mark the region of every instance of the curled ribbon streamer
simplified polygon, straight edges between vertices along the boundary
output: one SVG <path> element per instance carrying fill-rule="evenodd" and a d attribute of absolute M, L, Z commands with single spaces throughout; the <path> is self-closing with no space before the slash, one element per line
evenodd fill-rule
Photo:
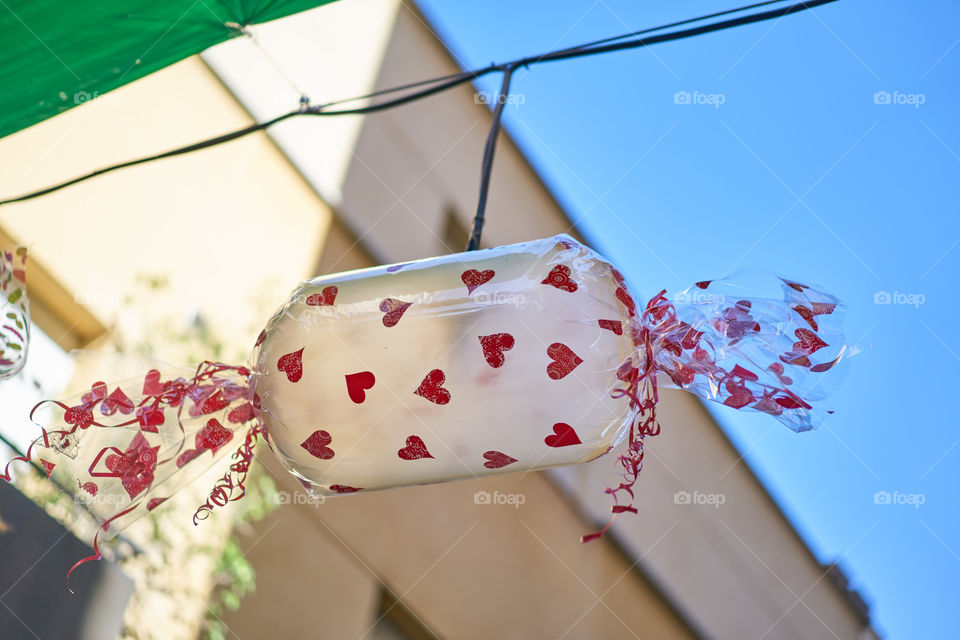
<path fill-rule="evenodd" d="M 26 291 L 25 273 L 27 258 L 27 251 L 25 247 L 19 247 L 14 250 L 0 252 L 0 367 L 0 380 L 15 376 L 25 365 L 29 343 L 30 324 L 29 319 L 29 307 Z"/>

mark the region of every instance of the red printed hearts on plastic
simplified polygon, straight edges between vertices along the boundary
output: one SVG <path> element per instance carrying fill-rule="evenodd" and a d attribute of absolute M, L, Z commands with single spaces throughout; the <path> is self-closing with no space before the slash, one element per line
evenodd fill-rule
<path fill-rule="evenodd" d="M 483 354 L 487 362 L 491 367 L 496 368 L 503 366 L 505 359 L 504 352 L 513 348 L 515 343 L 514 337 L 508 333 L 498 333 L 490 335 L 478 336 L 482 349 Z"/>
<path fill-rule="evenodd" d="M 379 306 L 380 311 L 384 313 L 382 320 L 383 325 L 388 328 L 395 326 L 409 307 L 414 304 L 411 302 L 405 302 L 391 298 L 387 298 L 382 301 Z"/>
<path fill-rule="evenodd" d="M 516 459 L 501 452 L 493 450 L 482 453 L 487 462 L 483 463 L 485 468 L 492 469 L 502 468 L 518 461 Z"/>
<path fill-rule="evenodd" d="M 473 269 L 465 270 L 461 275 L 461 280 L 466 286 L 469 294 L 473 292 L 475 289 L 489 281 L 495 276 L 495 270 L 488 270 L 480 271 Z"/>
<path fill-rule="evenodd" d="M 623 330 L 621 321 L 615 320 L 602 319 L 598 319 L 598 324 L 600 328 L 610 331 L 619 336 L 623 334 Z"/>
<path fill-rule="evenodd" d="M 373 387 L 376 381 L 373 373 L 369 371 L 364 371 L 352 374 L 346 374 L 345 378 L 348 394 L 351 400 L 355 403 L 359 404 L 365 401 L 365 392 Z"/>
<path fill-rule="evenodd" d="M 336 297 L 338 293 L 338 287 L 332 285 L 326 287 L 319 293 L 312 294 L 306 298 L 306 304 L 312 306 L 330 306 L 334 305 Z"/>
<path fill-rule="evenodd" d="M 353 486 L 334 484 L 329 487 L 330 490 L 334 492 L 339 494 L 343 494 L 357 492 L 362 490 L 362 488 L 352 487 Z"/>
<path fill-rule="evenodd" d="M 412 435 L 406 438 L 406 446 L 398 451 L 398 456 L 404 460 L 415 460 L 425 458 L 432 458 L 434 457 L 430 454 L 421 438 L 415 435 Z"/>
<path fill-rule="evenodd" d="M 426 375 L 419 386 L 414 393 L 436 404 L 441 405 L 447 404 L 451 398 L 450 392 L 442 386 L 446 378 L 444 373 L 439 369 L 434 369 Z"/>
<path fill-rule="evenodd" d="M 554 361 L 547 365 L 546 371 L 549 377 L 554 380 L 559 380 L 565 377 L 584 361 L 564 344 L 558 342 L 550 345 L 547 349 L 547 355 Z"/>
<path fill-rule="evenodd" d="M 571 269 L 565 265 L 556 265 L 541 283 L 547 285 L 552 286 L 560 290 L 572 293 L 577 291 L 578 287 L 577 283 L 570 279 Z"/>
<path fill-rule="evenodd" d="M 326 460 L 333 458 L 335 454 L 333 449 L 328 446 L 333 441 L 331 436 L 326 430 L 315 430 L 300 446 L 313 456 L 319 459 Z"/>
<path fill-rule="evenodd" d="M 557 448 L 560 447 L 582 444 L 580 439 L 573 427 L 566 423 L 561 422 L 553 425 L 553 435 L 549 435 L 544 438 L 544 441 L 548 446 Z"/>
<path fill-rule="evenodd" d="M 286 354 L 282 356 L 278 359 L 277 366 L 278 370 L 285 373 L 290 382 L 295 383 L 301 379 L 303 371 L 302 366 L 302 355 L 305 348 L 302 348 L 297 351 Z"/>

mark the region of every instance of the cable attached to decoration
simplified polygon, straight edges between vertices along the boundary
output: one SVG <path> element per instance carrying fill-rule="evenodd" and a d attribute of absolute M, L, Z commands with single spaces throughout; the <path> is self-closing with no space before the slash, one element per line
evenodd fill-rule
<path fill-rule="evenodd" d="M 501 119 L 504 106 L 508 100 L 511 79 L 515 66 L 509 65 L 504 69 L 501 87 L 495 98 L 496 103 L 492 116 L 492 122 L 484 150 L 481 169 L 481 178 L 477 209 L 474 219 L 472 231 L 465 250 L 470 251 L 478 249 L 480 245 L 490 181 L 497 140 L 501 127 Z"/>
<path fill-rule="evenodd" d="M 364 95 L 313 106 L 302 102 L 298 108 L 273 119 L 163 153 L 115 164 L 37 191 L 0 201 L 0 206 L 33 199 L 113 171 L 216 146 L 265 129 L 284 120 L 303 115 L 324 116 L 357 115 L 373 113 L 402 105 L 428 97 L 495 72 L 506 72 L 511 69 L 611 52 L 642 48 L 656 44 L 678 40 L 772 19 L 776 19 L 837 1 L 833 0 L 811 0 L 696 27 L 622 41 L 627 38 L 764 6 L 783 0 L 770 0 L 613 37 L 473 70 L 416 82 L 374 92 Z M 329 107 L 351 102 L 370 99 L 420 87 L 427 87 L 387 101 L 355 108 L 333 110 Z"/>

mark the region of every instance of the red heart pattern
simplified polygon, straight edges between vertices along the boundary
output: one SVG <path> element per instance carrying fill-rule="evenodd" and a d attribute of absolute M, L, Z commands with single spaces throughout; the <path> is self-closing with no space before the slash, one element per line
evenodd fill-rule
<path fill-rule="evenodd" d="M 349 397 L 354 403 L 359 404 L 364 402 L 366 395 L 366 390 L 371 389 L 374 385 L 376 381 L 373 373 L 369 371 L 364 371 L 345 375 L 346 384 Z"/>
<path fill-rule="evenodd" d="M 409 307 L 414 303 L 410 302 L 405 302 L 391 298 L 387 298 L 382 301 L 379 306 L 380 311 L 384 313 L 382 321 L 383 325 L 389 328 L 395 326 Z"/>
<path fill-rule="evenodd" d="M 290 382 L 295 383 L 301 379 L 303 371 L 302 366 L 302 355 L 305 348 L 302 348 L 297 351 L 286 354 L 282 356 L 278 359 L 277 366 L 278 370 L 285 373 Z"/>
<path fill-rule="evenodd" d="M 306 304 L 312 306 L 330 306 L 334 305 L 336 297 L 338 293 L 338 287 L 332 285 L 326 287 L 319 293 L 314 293 L 306 298 Z"/>
<path fill-rule="evenodd" d="M 600 328 L 610 331 L 619 336 L 623 334 L 623 330 L 621 321 L 604 319 L 600 319 L 597 321 Z"/>
<path fill-rule="evenodd" d="M 497 333 L 492 335 L 478 336 L 484 357 L 489 365 L 494 368 L 498 368 L 504 365 L 505 359 L 504 352 L 513 348 L 515 343 L 514 337 L 508 333 Z"/>
<path fill-rule="evenodd" d="M 484 467 L 490 469 L 495 469 L 504 467 L 517 462 L 517 459 L 498 451 L 492 450 L 483 453 L 483 457 L 488 461 L 484 463 Z"/>
<path fill-rule="evenodd" d="M 327 460 L 333 458 L 335 454 L 333 449 L 328 446 L 332 441 L 332 437 L 326 430 L 315 430 L 300 446 L 313 456 L 322 460 Z"/>
<path fill-rule="evenodd" d="M 433 369 L 424 378 L 419 386 L 414 393 L 438 405 L 446 405 L 451 400 L 451 395 L 449 391 L 442 386 L 446 378 L 444 373 L 439 369 Z"/>
<path fill-rule="evenodd" d="M 544 441 L 547 446 L 556 448 L 582 444 L 580 439 L 573 427 L 566 423 L 561 422 L 553 425 L 553 434 L 545 437 Z"/>
<path fill-rule="evenodd" d="M 563 378 L 573 371 L 577 367 L 584 361 L 578 356 L 568 347 L 561 343 L 557 342 L 550 345 L 547 349 L 547 355 L 554 361 L 547 365 L 546 371 L 549 377 L 554 380 L 559 380 Z"/>
<path fill-rule="evenodd" d="M 414 460 L 433 457 L 429 452 L 422 439 L 414 434 L 406 438 L 406 446 L 397 451 L 400 459 L 407 460 Z"/>
<path fill-rule="evenodd" d="M 461 275 L 461 280 L 466 286 L 469 294 L 471 294 L 475 289 L 489 281 L 495 276 L 495 270 L 488 270 L 480 271 L 473 269 L 465 270 Z"/>
<path fill-rule="evenodd" d="M 578 290 L 578 285 L 570 277 L 571 269 L 565 265 L 556 265 L 549 273 L 545 279 L 540 283 L 547 285 L 552 286 L 560 290 L 572 293 Z"/>

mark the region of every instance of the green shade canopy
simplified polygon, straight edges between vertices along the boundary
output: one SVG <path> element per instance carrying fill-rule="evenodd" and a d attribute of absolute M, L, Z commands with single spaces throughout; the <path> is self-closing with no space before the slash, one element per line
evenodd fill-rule
<path fill-rule="evenodd" d="M 328 3 L 335 0 L 169 0 L 162 2 L 147 0 L 0 0 L 0 138 L 13 133 L 240 34 L 237 28 L 228 25 L 247 25 L 265 22 Z"/>

